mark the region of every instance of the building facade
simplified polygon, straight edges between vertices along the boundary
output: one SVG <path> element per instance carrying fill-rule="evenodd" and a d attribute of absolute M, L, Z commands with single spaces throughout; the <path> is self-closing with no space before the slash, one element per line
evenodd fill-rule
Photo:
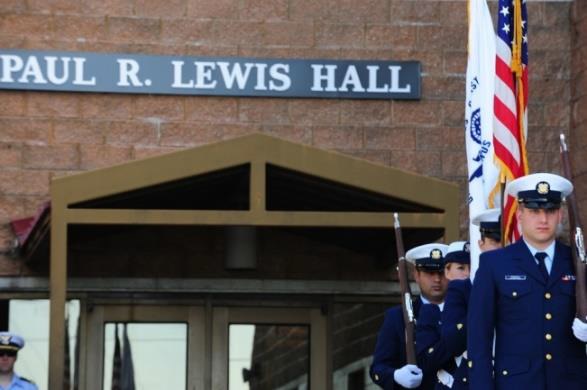
<path fill-rule="evenodd" d="M 0 3 L 0 50 L 21 50 L 234 58 L 419 61 L 421 65 L 421 98 L 417 100 L 158 95 L 152 94 L 0 90 L 0 310 L 3 327 L 25 327 L 18 319 L 32 299 L 39 303 L 47 326 L 30 332 L 45 335 L 37 353 L 48 365 L 37 382 L 53 390 L 67 376 L 65 359 L 48 359 L 49 351 L 63 350 L 65 313 L 79 312 L 80 327 L 71 324 L 71 370 L 81 373 L 81 389 L 109 387 L 115 323 L 125 323 L 136 352 L 145 345 L 174 346 L 167 375 L 182 378 L 177 387 L 240 389 L 243 377 L 252 388 L 302 389 L 306 388 L 364 389 L 371 386 L 365 372 L 385 308 L 398 301 L 394 272 L 395 246 L 389 215 L 402 212 L 406 247 L 428 240 L 465 238 L 468 224 L 466 167 L 463 126 L 467 48 L 467 2 L 463 0 L 205 0 L 39 1 L 7 0 Z M 587 4 L 579 0 L 528 0 L 530 63 L 528 150 L 530 171 L 560 172 L 558 135 L 569 136 L 579 207 L 587 218 L 587 168 L 580 157 L 587 144 L 587 94 Z M 242 352 L 229 346 L 241 336 L 250 346 L 233 382 L 226 373 Z M 149 362 L 137 362 L 137 370 L 154 371 Z M 495 21 L 498 2 L 488 0 Z M 80 357 L 74 359 L 76 342 L 81 346 Z M 148 347 L 141 355 L 157 355 Z M 48 309 L 48 298 L 59 304 Z"/>

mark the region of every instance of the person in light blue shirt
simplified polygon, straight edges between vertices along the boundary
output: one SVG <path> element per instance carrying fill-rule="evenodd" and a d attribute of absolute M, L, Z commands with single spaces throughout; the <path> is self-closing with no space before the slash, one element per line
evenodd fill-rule
<path fill-rule="evenodd" d="M 13 333 L 7 332 L 0 332 L 0 390 L 38 390 L 37 386 L 31 381 L 14 373 L 14 365 L 17 359 L 18 351 L 24 347 L 25 343 L 22 337 Z"/>

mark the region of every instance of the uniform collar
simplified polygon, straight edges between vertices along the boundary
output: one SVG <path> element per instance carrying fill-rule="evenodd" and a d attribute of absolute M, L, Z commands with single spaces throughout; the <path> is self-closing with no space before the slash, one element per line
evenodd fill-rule
<path fill-rule="evenodd" d="M 0 385 L 0 389 L 4 389 L 7 390 L 12 389 L 16 386 L 19 386 L 19 381 L 20 377 L 14 372 L 13 371 L 11 381 L 8 386 L 9 387 L 4 388 L 1 386 Z"/>
<path fill-rule="evenodd" d="M 555 249 L 555 245 L 556 241 L 554 239 L 552 242 L 545 250 L 539 250 L 534 247 L 530 245 L 525 239 L 524 242 L 528 248 L 532 255 L 534 257 L 536 253 L 541 252 L 542 252 L 546 253 L 550 260 L 554 259 Z"/>
<path fill-rule="evenodd" d="M 428 300 L 422 295 L 420 295 L 420 298 L 423 304 L 433 304 Z M 442 313 L 444 306 L 444 300 L 441 304 L 437 304 L 437 305 Z"/>

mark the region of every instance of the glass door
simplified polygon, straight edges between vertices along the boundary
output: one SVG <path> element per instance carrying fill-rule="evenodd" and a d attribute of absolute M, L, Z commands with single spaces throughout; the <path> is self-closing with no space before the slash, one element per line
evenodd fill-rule
<path fill-rule="evenodd" d="M 156 305 L 119 305 L 111 304 L 82 309 L 86 314 L 82 317 L 80 360 L 81 388 L 89 390 L 111 390 L 113 383 L 134 383 L 136 389 L 146 390 L 166 388 L 180 390 L 287 390 L 328 389 L 327 317 L 316 308 L 273 308 Z"/>
<path fill-rule="evenodd" d="M 212 389 L 245 390 L 294 390 L 327 389 L 326 317 L 321 314 L 319 309 L 230 308 L 217 307 L 213 311 L 213 344 Z"/>
<path fill-rule="evenodd" d="M 81 369 L 83 388 L 90 390 L 109 390 L 116 387 L 112 384 L 122 385 L 132 383 L 136 389 L 147 390 L 158 390 L 162 388 L 171 388 L 179 390 L 204 389 L 205 356 L 204 311 L 203 307 L 175 306 L 134 306 L 100 305 L 87 312 L 87 334 L 84 352 L 86 366 Z"/>

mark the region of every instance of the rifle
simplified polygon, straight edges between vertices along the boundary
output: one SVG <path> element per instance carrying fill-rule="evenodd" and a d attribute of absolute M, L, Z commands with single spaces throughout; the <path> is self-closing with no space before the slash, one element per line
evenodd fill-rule
<path fill-rule="evenodd" d="M 575 270 L 576 280 L 575 290 L 576 298 L 576 317 L 587 324 L 587 258 L 585 250 L 581 221 L 575 196 L 572 192 L 566 199 L 569 216 L 569 220 L 572 249 L 572 256 Z M 568 180 L 572 181 L 572 173 L 568 149 L 565 141 L 565 137 L 562 133 L 560 136 L 560 150 L 563 173 Z"/>
<path fill-rule="evenodd" d="M 394 226 L 397 252 L 398 256 L 398 263 L 397 267 L 398 275 L 402 297 L 402 307 L 405 330 L 406 352 L 406 356 L 407 364 L 416 364 L 416 358 L 414 338 L 414 331 L 415 321 L 412 304 L 412 295 L 408 279 L 407 262 L 405 258 L 405 253 L 404 249 L 401 229 L 398 214 L 394 212 Z"/>

